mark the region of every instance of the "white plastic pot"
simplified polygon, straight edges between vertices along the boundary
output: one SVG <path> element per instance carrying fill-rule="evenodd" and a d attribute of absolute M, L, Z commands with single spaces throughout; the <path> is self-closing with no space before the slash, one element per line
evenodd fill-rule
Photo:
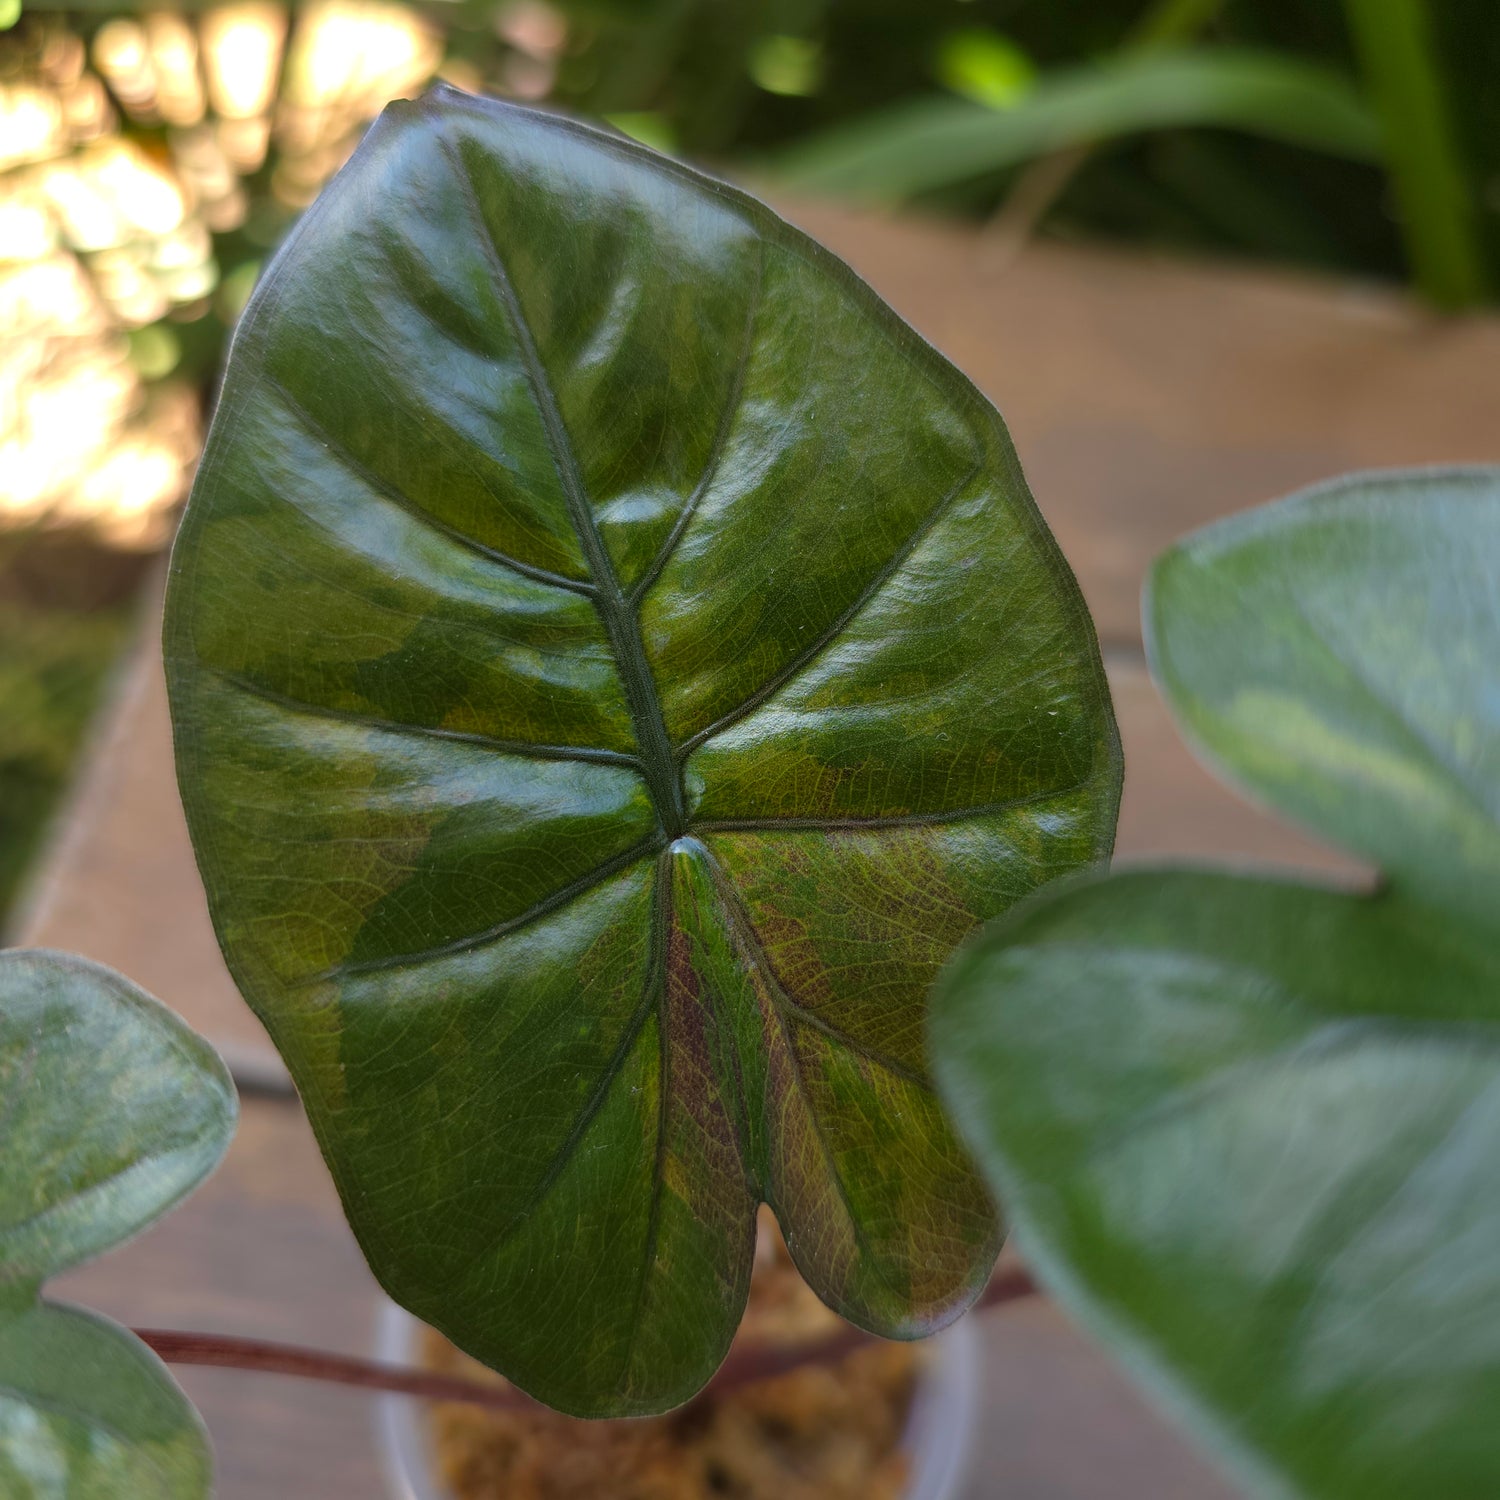
<path fill-rule="evenodd" d="M 967 1471 L 977 1418 L 981 1355 L 977 1326 L 967 1317 L 933 1339 L 917 1386 L 902 1441 L 910 1462 L 907 1500 L 957 1500 Z M 377 1434 L 392 1500 L 453 1500 L 439 1478 L 421 1402 L 407 1397 L 384 1394 L 374 1402 Z M 393 1303 L 382 1304 L 377 1328 L 376 1357 L 393 1364 L 414 1365 L 420 1360 L 420 1323 Z"/>

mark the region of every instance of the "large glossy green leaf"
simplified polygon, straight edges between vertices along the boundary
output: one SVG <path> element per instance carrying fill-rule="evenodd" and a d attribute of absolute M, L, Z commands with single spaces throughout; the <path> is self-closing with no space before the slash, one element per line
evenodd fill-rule
<path fill-rule="evenodd" d="M 1075 586 L 1031 504 L 1002 424 L 981 397 L 842 266 L 753 200 L 624 140 L 564 119 L 446 90 L 390 109 L 288 243 L 245 316 L 174 561 L 165 636 L 181 785 L 218 933 L 234 975 L 288 1059 L 368 1259 L 392 1295 L 545 1401 L 581 1415 L 656 1411 L 690 1396 L 720 1361 L 746 1298 L 757 1201 L 773 1204 L 803 1274 L 833 1307 L 879 1332 L 912 1337 L 955 1317 L 984 1282 L 1000 1237 L 992 1205 L 930 1091 L 922 1049 L 923 996 L 954 944 L 1037 884 L 1108 850 L 1118 792 L 1118 752 L 1096 647 Z"/>
<path fill-rule="evenodd" d="M 1143 871 L 1063 885 L 1004 918 L 946 974 L 933 1010 L 934 1064 L 948 1101 L 999 1188 L 1024 1250 L 1050 1287 L 1260 1493 L 1363 1500 L 1500 1494 L 1500 1174 L 1500 778 L 1500 470 L 1351 480 L 1199 533 L 1157 564 L 1148 610 L 1154 667 L 1174 707 L 1204 747 L 1274 804 L 1382 864 L 1389 879 L 1372 895 L 1196 871 Z"/>
<path fill-rule="evenodd" d="M 1383 156 L 1379 123 L 1346 79 L 1323 68 L 1276 54 L 1226 48 L 1160 48 L 1047 74 L 1015 102 L 997 110 L 968 99 L 938 97 L 913 101 L 843 125 L 789 149 L 774 164 L 777 179 L 807 193 L 833 193 L 887 203 L 1011 168 L 1060 149 L 1170 128 L 1215 127 L 1242 131 L 1357 160 L 1379 161 Z"/>
<path fill-rule="evenodd" d="M 215 1053 L 167 1010 L 113 972 L 73 957 L 39 951 L 0 951 L 0 1493 L 13 1500 L 91 1500 L 138 1494 L 185 1500 L 208 1494 L 211 1470 L 208 1446 L 197 1417 L 156 1357 L 127 1332 L 89 1314 L 38 1300 L 42 1281 L 136 1234 L 190 1191 L 218 1162 L 232 1134 L 237 1109 L 233 1086 Z"/>

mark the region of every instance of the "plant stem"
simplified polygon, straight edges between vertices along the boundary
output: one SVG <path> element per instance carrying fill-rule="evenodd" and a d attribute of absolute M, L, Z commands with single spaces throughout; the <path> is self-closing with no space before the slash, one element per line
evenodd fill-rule
<path fill-rule="evenodd" d="M 462 1402 L 498 1410 L 548 1410 L 515 1388 L 377 1362 L 304 1347 L 241 1337 L 178 1330 L 136 1329 L 136 1335 L 168 1363 L 255 1371 L 447 1402 Z M 807 1365 L 831 1363 L 875 1339 L 852 1325 L 818 1341 L 798 1346 L 749 1345 L 733 1352 L 697 1400 L 709 1399 Z M 1038 1289 L 1025 1271 L 1017 1268 L 996 1275 L 974 1306 L 977 1311 L 1034 1295 Z"/>
<path fill-rule="evenodd" d="M 1436 305 L 1451 310 L 1483 302 L 1487 291 L 1483 257 L 1475 221 L 1473 201 L 1444 98 L 1443 83 L 1424 0 L 1345 0 L 1347 19 L 1361 62 L 1368 92 L 1383 124 L 1387 157 L 1409 260 L 1419 288 Z"/>
<path fill-rule="evenodd" d="M 132 1331 L 162 1359 L 171 1364 L 227 1368 L 266 1373 L 437 1400 L 465 1402 L 497 1409 L 520 1409 L 533 1404 L 519 1391 L 428 1371 L 406 1368 L 306 1347 L 242 1337 L 187 1331 L 141 1328 Z"/>

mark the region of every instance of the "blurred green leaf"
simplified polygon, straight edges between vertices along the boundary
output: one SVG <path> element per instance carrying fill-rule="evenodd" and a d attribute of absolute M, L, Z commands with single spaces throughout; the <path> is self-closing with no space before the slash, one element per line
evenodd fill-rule
<path fill-rule="evenodd" d="M 128 1332 L 92 1315 L 40 1301 L 41 1282 L 137 1234 L 189 1192 L 218 1163 L 233 1131 L 237 1108 L 233 1086 L 215 1053 L 165 1008 L 113 972 L 71 956 L 38 951 L 0 951 L 0 1494 L 90 1500 L 147 1494 L 177 1500 L 208 1495 L 211 1463 L 201 1424 L 158 1360 Z"/>
<path fill-rule="evenodd" d="M 226 326 L 234 327 L 261 274 L 262 262 L 258 259 L 249 259 L 240 262 L 222 278 L 215 296 L 215 304 L 220 317 Z"/>
<path fill-rule="evenodd" d="M 1154 0 L 1122 42 L 1122 48 L 1153 49 L 1177 45 L 1194 40 L 1225 9 L 1225 0 Z"/>
<path fill-rule="evenodd" d="M 1147 642 L 1156 679 L 1193 744 L 1250 792 L 1340 846 L 1377 863 L 1395 890 L 1434 903 L 1493 935 L 1500 896 L 1500 614 L 1495 609 L 1500 541 L 1500 469 L 1400 473 L 1345 480 L 1200 532 L 1166 552 L 1153 569 L 1144 607 Z"/>
<path fill-rule="evenodd" d="M 35 854 L 75 764 L 111 666 L 129 638 L 134 616 L 130 608 L 116 607 L 82 611 L 40 607 L 0 598 L 0 918 Z"/>
<path fill-rule="evenodd" d="M 197 1500 L 210 1494 L 212 1466 L 206 1436 L 191 1406 L 153 1353 L 127 1331 L 99 1317 L 74 1308 L 37 1303 L 10 1316 L 0 1309 L 0 1494 L 11 1500 L 123 1500 L 141 1496 L 159 1500 Z"/>
<path fill-rule="evenodd" d="M 751 77 L 758 86 L 770 93 L 793 97 L 808 96 L 816 91 L 821 74 L 822 52 L 816 40 L 788 35 L 771 35 L 757 39 L 750 48 L 747 64 Z"/>
<path fill-rule="evenodd" d="M 1478 229 L 1478 203 L 1456 138 L 1443 68 L 1435 46 L 1426 0 L 1345 0 L 1345 7 L 1373 102 L 1379 112 L 1406 244 L 1418 285 L 1435 304 L 1455 310 L 1482 302 L 1487 292 L 1487 270 Z"/>
<path fill-rule="evenodd" d="M 163 378 L 177 368 L 182 356 L 181 341 L 167 322 L 163 321 L 130 331 L 128 336 L 132 363 L 144 380 L 155 380 Z"/>
<path fill-rule="evenodd" d="M 934 1068 L 947 1103 L 997 1186 L 1024 1253 L 1049 1289 L 1260 1495 L 1365 1500 L 1500 1494 L 1500 1256 L 1500 788 L 1500 616 L 1495 606 L 1500 537 L 1500 469 L 1353 479 L 1208 529 L 1171 551 L 1155 568 L 1148 611 L 1153 667 L 1176 712 L 1206 752 L 1274 806 L 1381 865 L 1386 881 L 1375 896 L 1199 871 L 1141 871 L 1054 887 L 999 921 L 945 973 L 931 1013 Z"/>
<path fill-rule="evenodd" d="M 655 111 L 616 112 L 606 117 L 608 123 L 632 140 L 664 154 L 671 154 L 677 147 L 675 133 L 670 120 L 665 114 Z"/>
<path fill-rule="evenodd" d="M 994 173 L 1070 146 L 1165 128 L 1203 126 L 1240 130 L 1362 161 L 1380 160 L 1380 127 L 1345 78 L 1324 68 L 1267 53 L 1207 48 L 1195 50 L 1153 50 L 1041 76 L 1029 94 L 1005 111 L 988 110 L 970 100 L 934 99 L 914 102 L 832 130 L 781 154 L 772 165 L 781 183 L 800 191 L 834 193 L 879 201 L 895 201 L 981 175 Z"/>
<path fill-rule="evenodd" d="M 1023 1256 L 1048 1290 L 1258 1495 L 1376 1500 L 1500 1494 L 1500 1443 L 1493 1418 L 1500 1392 L 1500 1177 L 1500 955 L 1402 903 L 1195 871 L 1128 874 L 1043 896 L 989 934 L 946 976 L 934 1005 L 934 1067 L 948 1103 L 999 1192 Z"/>
<path fill-rule="evenodd" d="M 1018 103 L 1032 88 L 1036 79 L 1035 65 L 1025 51 L 1009 38 L 988 29 L 971 29 L 947 35 L 940 44 L 935 63 L 937 80 L 953 92 L 991 109 L 1006 109 Z"/>

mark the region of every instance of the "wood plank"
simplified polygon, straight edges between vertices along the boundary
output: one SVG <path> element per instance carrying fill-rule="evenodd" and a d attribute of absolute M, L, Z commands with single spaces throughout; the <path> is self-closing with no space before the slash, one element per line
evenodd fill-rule
<path fill-rule="evenodd" d="M 1240 1492 L 1217 1473 L 1052 1303 L 1033 1299 L 987 1315 L 980 1431 L 964 1500 L 1217 1500 L 1231 1500 Z"/>

